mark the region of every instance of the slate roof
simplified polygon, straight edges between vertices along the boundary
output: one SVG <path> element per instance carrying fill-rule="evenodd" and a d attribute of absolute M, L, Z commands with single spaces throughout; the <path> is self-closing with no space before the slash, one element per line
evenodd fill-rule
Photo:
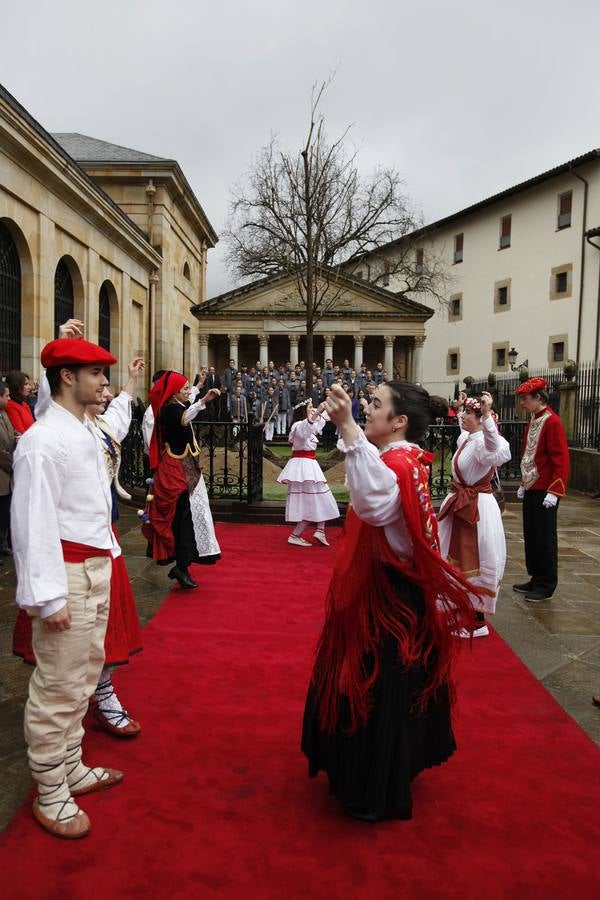
<path fill-rule="evenodd" d="M 165 162 L 164 158 L 77 133 L 52 133 L 54 138 L 72 158 L 80 162 L 120 162 L 124 163 L 147 162 Z"/>

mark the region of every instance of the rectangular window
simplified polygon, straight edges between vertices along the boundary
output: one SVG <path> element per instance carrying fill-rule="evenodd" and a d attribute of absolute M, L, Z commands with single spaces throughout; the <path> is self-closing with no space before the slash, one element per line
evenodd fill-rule
<path fill-rule="evenodd" d="M 572 190 L 559 195 L 558 200 L 558 215 L 557 228 L 558 230 L 572 226 L 571 225 L 572 201 Z"/>
<path fill-rule="evenodd" d="M 457 293 L 450 296 L 448 303 L 448 318 L 450 322 L 455 321 L 460 321 L 462 318 L 462 305 L 463 293 Z"/>
<path fill-rule="evenodd" d="M 553 362 L 564 362 L 565 358 L 565 345 L 564 341 L 558 341 L 552 343 L 552 358 Z"/>
<path fill-rule="evenodd" d="M 506 348 L 496 348 L 495 352 L 496 356 L 495 363 L 497 368 L 504 368 L 506 365 Z"/>
<path fill-rule="evenodd" d="M 451 300 L 451 314 L 455 317 L 460 316 L 461 312 L 461 302 L 460 298 Z"/>
<path fill-rule="evenodd" d="M 384 264 L 384 273 L 382 282 L 384 286 L 389 286 L 390 282 L 390 264 L 386 261 Z"/>
<path fill-rule="evenodd" d="M 568 288 L 568 273 L 565 271 L 561 272 L 557 272 L 555 276 L 555 294 L 563 294 L 567 292 Z"/>
<path fill-rule="evenodd" d="M 504 249 L 511 246 L 511 214 L 500 218 L 500 249 Z"/>
<path fill-rule="evenodd" d="M 464 235 L 465 234 L 461 233 L 454 236 L 454 263 L 463 263 L 463 255 Z"/>
<path fill-rule="evenodd" d="M 416 261 L 415 270 L 417 274 L 422 274 L 424 267 L 424 251 L 421 247 L 416 250 Z"/>
<path fill-rule="evenodd" d="M 460 370 L 460 348 L 456 347 L 448 349 L 446 363 L 446 375 L 457 375 Z"/>
<path fill-rule="evenodd" d="M 498 288 L 498 306 L 506 306 L 508 303 L 508 286 L 503 286 Z"/>

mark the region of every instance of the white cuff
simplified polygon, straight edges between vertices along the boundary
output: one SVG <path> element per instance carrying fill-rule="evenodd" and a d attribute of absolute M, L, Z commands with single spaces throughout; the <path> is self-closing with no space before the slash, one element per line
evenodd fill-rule
<path fill-rule="evenodd" d="M 56 599 L 48 602 L 39 607 L 39 615 L 41 619 L 45 619 L 64 608 L 67 602 L 66 599 Z"/>
<path fill-rule="evenodd" d="M 337 445 L 337 449 L 344 453 L 352 453 L 366 448 L 369 444 L 362 429 L 358 428 L 358 433 L 356 438 L 350 445 L 346 445 L 341 436 L 338 440 Z"/>

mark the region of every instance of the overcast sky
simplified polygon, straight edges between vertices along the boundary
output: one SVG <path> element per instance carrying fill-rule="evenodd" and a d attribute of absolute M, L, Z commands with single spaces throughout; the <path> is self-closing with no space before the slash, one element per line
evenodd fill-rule
<path fill-rule="evenodd" d="M 428 223 L 600 145 L 597 84 L 600 12 L 597 0 L 362 0 L 169 0 L 107 0 L 93 4 L 80 0 L 39 0 L 25 4 L 2 2 L 0 44 L 0 81 L 49 131 L 82 133 L 178 161 L 217 233 L 226 221 L 230 185 L 243 177 L 256 152 L 275 132 L 286 147 L 300 147 L 305 130 L 312 84 L 338 71 L 323 105 L 329 135 L 336 135 L 352 122 L 352 140 L 360 150 L 360 170 L 368 173 L 375 165 L 395 165 L 407 183 L 408 192 Z M 209 297 L 235 285 L 222 264 L 223 243 L 209 253 Z"/>

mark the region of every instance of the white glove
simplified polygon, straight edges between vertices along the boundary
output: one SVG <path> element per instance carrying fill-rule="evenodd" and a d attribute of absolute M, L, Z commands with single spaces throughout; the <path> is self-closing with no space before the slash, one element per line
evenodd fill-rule
<path fill-rule="evenodd" d="M 525 489 L 523 485 L 520 485 L 517 492 L 517 497 L 520 501 L 524 498 L 525 494 Z"/>
<path fill-rule="evenodd" d="M 550 493 L 546 493 L 545 497 L 543 501 L 543 506 L 548 509 L 552 508 L 557 505 L 558 499 L 557 495 Z"/>

